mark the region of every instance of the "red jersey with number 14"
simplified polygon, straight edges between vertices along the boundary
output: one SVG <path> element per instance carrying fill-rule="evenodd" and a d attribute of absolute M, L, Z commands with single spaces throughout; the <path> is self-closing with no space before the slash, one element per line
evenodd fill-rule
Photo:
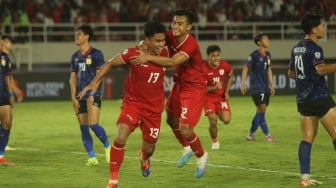
<path fill-rule="evenodd" d="M 224 96 L 226 85 L 224 84 L 225 82 L 225 80 L 229 73 L 230 73 L 233 71 L 231 66 L 227 61 L 223 60 L 221 60 L 220 64 L 216 67 L 211 67 L 207 61 L 204 62 L 204 71 L 207 75 L 207 86 L 214 86 L 218 84 L 219 83 L 223 83 L 222 88 L 214 91 L 210 92 L 207 93 L 207 97 L 218 98 L 224 98 Z"/>
<path fill-rule="evenodd" d="M 130 57 L 140 54 L 136 51 L 140 49 L 136 47 L 124 50 L 120 56 L 124 63 L 129 65 L 130 69 L 129 73 L 125 79 L 124 94 L 124 99 L 129 101 L 135 105 L 139 105 L 147 110 L 151 111 L 155 113 L 161 113 L 163 109 L 164 103 L 164 88 L 163 84 L 165 72 L 165 69 L 162 67 L 149 62 L 139 65 L 133 65 L 130 61 Z M 160 55 L 167 57 L 168 53 L 166 49 L 163 49 Z"/>

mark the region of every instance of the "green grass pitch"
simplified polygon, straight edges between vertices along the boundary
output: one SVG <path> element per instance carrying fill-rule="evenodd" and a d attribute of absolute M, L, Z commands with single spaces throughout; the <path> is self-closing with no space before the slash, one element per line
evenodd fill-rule
<path fill-rule="evenodd" d="M 191 158 L 188 165 L 181 168 L 176 168 L 176 163 L 181 153 L 181 148 L 166 123 L 164 113 L 160 138 L 157 144 L 156 151 L 151 159 L 152 165 L 152 174 L 146 178 L 141 175 L 138 157 L 141 142 L 139 128 L 132 134 L 127 142 L 124 162 L 121 168 L 119 179 L 119 188 L 161 188 L 165 187 L 190 188 L 215 188 L 219 187 L 242 188 L 284 188 L 299 187 L 299 167 L 297 157 L 297 150 L 300 139 L 300 131 L 299 118 L 295 103 L 295 96 L 275 96 L 271 98 L 271 102 L 266 114 L 266 119 L 270 130 L 276 139 L 273 143 L 267 141 L 259 128 L 256 135 L 257 142 L 249 142 L 245 140 L 255 108 L 249 95 L 230 98 L 232 113 L 232 122 L 228 125 L 219 124 L 219 137 L 221 148 L 215 151 L 211 150 L 211 142 L 208 131 L 208 123 L 206 118 L 203 114 L 195 132 L 200 136 L 204 148 L 208 151 L 210 156 L 208 169 L 204 177 L 200 179 L 194 179 L 195 157 Z M 9 145 L 18 149 L 6 152 L 6 157 L 17 165 L 8 167 L 0 166 L 0 187 L 17 188 L 102 188 L 106 185 L 109 175 L 108 165 L 104 159 L 102 143 L 94 136 L 94 146 L 100 162 L 98 166 L 84 166 L 87 157 L 81 142 L 79 127 L 70 101 L 58 101 L 56 102 L 24 102 L 16 105 L 14 109 L 14 120 Z M 311 173 L 316 179 L 323 182 L 319 187 L 336 187 L 335 153 L 331 140 L 321 125 L 320 129 L 314 144 L 312 152 Z M 120 109 L 120 102 L 116 100 L 103 100 L 101 116 L 101 123 L 105 128 L 111 142 L 115 135 L 116 129 L 115 123 Z"/>

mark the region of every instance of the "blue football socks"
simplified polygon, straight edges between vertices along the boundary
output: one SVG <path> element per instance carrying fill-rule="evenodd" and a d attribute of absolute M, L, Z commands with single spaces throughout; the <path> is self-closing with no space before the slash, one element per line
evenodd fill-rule
<path fill-rule="evenodd" d="M 105 131 L 103 127 L 98 124 L 95 124 L 90 126 L 93 131 L 95 134 L 100 140 L 104 145 L 105 149 L 106 148 L 110 146 L 110 144 Z"/>
<path fill-rule="evenodd" d="M 258 117 L 260 124 L 260 126 L 262 130 L 266 137 L 267 136 L 270 134 L 268 128 L 265 118 L 265 114 L 264 112 L 260 112 L 258 113 Z"/>
<path fill-rule="evenodd" d="M 250 134 L 254 134 L 257 130 L 259 126 L 259 122 L 258 113 L 256 113 L 252 121 L 252 124 L 250 130 Z"/>
<path fill-rule="evenodd" d="M 10 131 L 11 130 L 8 130 L 2 129 L 0 135 L 0 155 L 4 155 L 6 145 L 7 145 L 9 139 Z"/>
<path fill-rule="evenodd" d="M 310 159 L 312 144 L 304 141 L 301 141 L 300 145 L 299 146 L 298 155 L 300 164 L 301 174 L 309 174 L 310 172 Z"/>
<path fill-rule="evenodd" d="M 92 138 L 89 131 L 89 126 L 83 125 L 81 125 L 80 128 L 82 136 L 82 141 L 85 148 L 90 158 L 95 157 L 95 154 L 93 150 L 93 143 Z"/>

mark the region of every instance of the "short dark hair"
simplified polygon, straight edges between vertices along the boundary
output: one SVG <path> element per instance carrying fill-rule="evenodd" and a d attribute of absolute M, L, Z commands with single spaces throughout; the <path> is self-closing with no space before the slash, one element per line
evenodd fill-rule
<path fill-rule="evenodd" d="M 12 43 L 14 43 L 14 39 L 8 35 L 3 35 L 1 36 L 0 34 L 1 39 L 4 40 L 8 40 Z"/>
<path fill-rule="evenodd" d="M 144 33 L 145 37 L 148 37 L 149 38 L 154 36 L 155 34 L 160 33 L 164 33 L 166 32 L 166 28 L 160 21 L 154 20 L 152 21 L 148 21 L 144 26 Z"/>
<path fill-rule="evenodd" d="M 221 50 L 219 46 L 217 45 L 209 45 L 207 48 L 207 55 L 209 55 L 214 52 L 217 51 L 219 51 L 220 53 Z"/>
<path fill-rule="evenodd" d="M 88 41 L 90 41 L 92 38 L 93 40 L 94 34 L 92 27 L 89 25 L 83 25 L 79 27 L 78 26 L 77 30 L 81 30 L 85 35 L 89 35 L 89 37 Z"/>
<path fill-rule="evenodd" d="M 303 30 L 305 34 L 310 34 L 310 33 L 314 27 L 315 27 L 321 24 L 321 20 L 325 19 L 320 15 L 312 14 L 308 14 L 306 15 L 305 15 L 301 21 L 301 27 Z"/>
<path fill-rule="evenodd" d="M 265 33 L 262 32 L 258 34 L 254 37 L 254 42 L 257 46 L 258 44 L 258 43 L 263 37 L 264 36 L 269 36 Z"/>
<path fill-rule="evenodd" d="M 173 16 L 185 16 L 187 17 L 187 21 L 190 25 L 191 24 L 194 22 L 194 16 L 193 12 L 187 9 L 178 9 L 180 10 L 175 10 L 173 14 Z"/>

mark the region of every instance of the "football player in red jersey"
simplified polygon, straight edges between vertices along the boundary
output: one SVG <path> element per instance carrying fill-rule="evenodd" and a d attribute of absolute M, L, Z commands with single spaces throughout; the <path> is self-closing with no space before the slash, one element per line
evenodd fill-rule
<path fill-rule="evenodd" d="M 208 153 L 203 148 L 200 139 L 194 131 L 194 129 L 198 122 L 201 116 L 207 90 L 206 85 L 206 76 L 203 71 L 201 52 L 197 41 L 190 33 L 194 19 L 193 13 L 189 10 L 182 9 L 174 11 L 171 30 L 166 32 L 166 41 L 169 52 L 170 58 L 161 57 L 141 52 L 139 55 L 132 58 L 132 62 L 135 64 L 141 64 L 150 61 L 159 65 L 170 67 L 175 66 L 176 68 L 174 76 L 174 86 L 170 94 L 166 104 L 167 122 L 172 129 L 175 136 L 184 148 L 181 158 L 177 163 L 178 168 L 184 166 L 193 155 L 194 153 L 197 158 L 195 174 L 196 179 L 202 177 L 205 173 L 208 161 Z"/>
<path fill-rule="evenodd" d="M 163 111 L 165 98 L 163 85 L 165 73 L 165 68 L 149 62 L 149 61 L 140 65 L 135 65 L 130 63 L 130 58 L 138 54 L 139 47 L 133 47 L 125 50 L 121 53 L 108 60 L 100 72 L 88 86 L 80 93 L 80 97 L 89 90 L 94 93 L 103 76 L 107 74 L 112 67 L 125 64 L 129 65 L 130 71 L 125 80 L 124 89 L 123 101 L 120 114 L 117 123 L 118 128 L 116 136 L 111 146 L 110 159 L 110 177 L 108 187 L 113 188 L 117 187 L 119 170 L 124 158 L 124 148 L 128 137 L 138 126 L 142 132 L 142 146 L 140 150 L 140 158 L 141 170 L 144 177 L 149 176 L 151 171 L 150 164 L 150 159 L 155 149 L 155 145 L 159 137 L 162 111 Z M 156 56 L 168 56 L 168 51 L 164 48 L 165 44 L 165 33 L 166 29 L 164 25 L 157 21 L 150 21 L 145 24 L 144 32 L 145 38 L 144 42 L 148 48 L 149 53 Z"/>
<path fill-rule="evenodd" d="M 217 127 L 217 118 L 225 124 L 228 124 L 231 120 L 231 111 L 230 106 L 228 101 L 230 97 L 229 92 L 233 79 L 233 70 L 230 64 L 226 61 L 222 59 L 221 54 L 221 48 L 217 45 L 210 45 L 207 49 L 208 60 L 204 62 L 204 71 L 207 75 L 207 87 L 208 91 L 204 108 L 205 113 L 208 118 L 209 122 L 209 131 L 212 141 L 212 149 L 220 149 L 220 144 L 217 137 L 218 128 Z"/>

